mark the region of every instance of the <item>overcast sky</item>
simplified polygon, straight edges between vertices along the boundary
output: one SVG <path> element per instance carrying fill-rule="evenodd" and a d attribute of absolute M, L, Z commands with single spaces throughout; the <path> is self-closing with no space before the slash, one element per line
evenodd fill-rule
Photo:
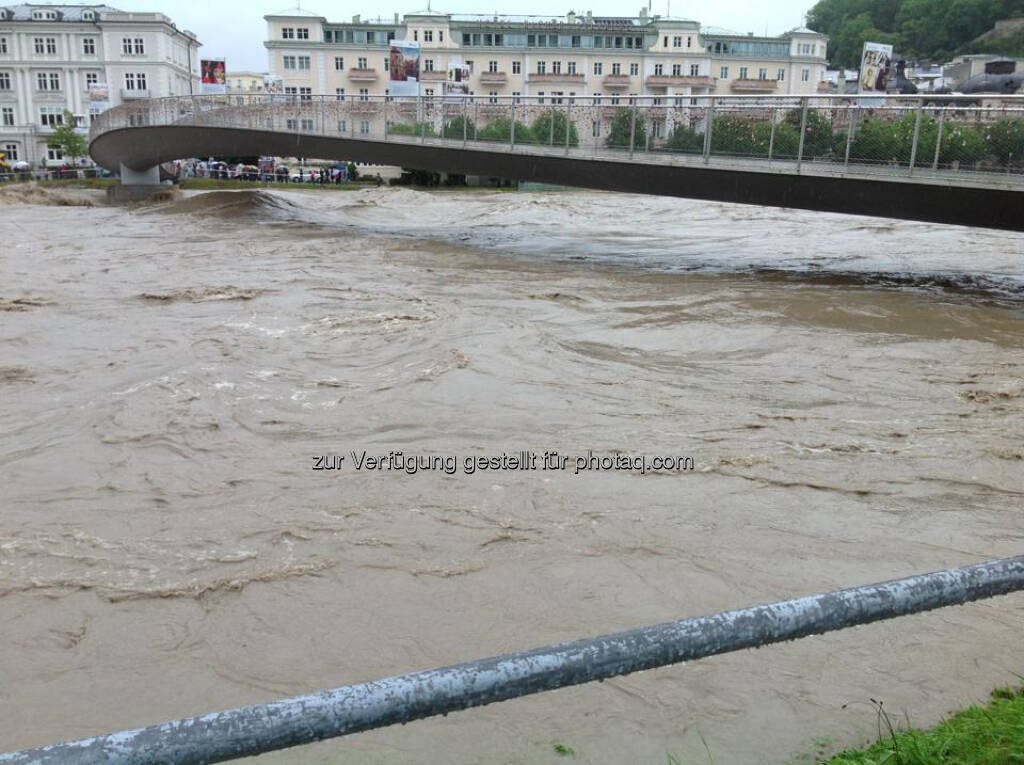
<path fill-rule="evenodd" d="M 267 70 L 267 57 L 263 42 L 266 36 L 265 14 L 280 12 L 296 6 L 294 0 L 111 0 L 106 0 L 107 4 L 125 11 L 160 11 L 171 17 L 178 27 L 194 31 L 203 45 L 201 52 L 204 57 L 225 58 L 228 70 Z M 769 3 L 746 0 L 710 0 L 700 3 L 672 0 L 670 9 L 666 0 L 652 0 L 652 13 L 696 20 L 707 26 L 721 27 L 743 33 L 778 34 L 802 24 L 804 16 L 815 0 L 775 0 Z M 593 0 L 578 6 L 555 7 L 549 0 L 516 0 L 496 6 L 496 0 L 431 0 L 431 10 L 452 13 L 563 14 L 572 10 L 610 16 L 636 16 L 643 4 L 642 0 Z M 353 15 L 391 17 L 395 11 L 402 14 L 426 9 L 426 0 L 393 4 L 360 0 L 350 3 L 329 2 L 325 0 L 301 0 L 301 7 L 333 21 L 350 21 Z"/>

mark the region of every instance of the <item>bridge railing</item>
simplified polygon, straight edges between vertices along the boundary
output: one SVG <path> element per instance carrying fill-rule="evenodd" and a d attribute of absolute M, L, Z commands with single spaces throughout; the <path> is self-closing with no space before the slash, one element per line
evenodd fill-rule
<path fill-rule="evenodd" d="M 363 95 L 261 94 L 174 97 L 133 102 L 105 111 L 92 123 L 91 138 L 113 130 L 151 125 L 198 125 L 335 137 L 366 141 L 417 141 L 514 152 L 554 153 L 651 162 L 756 167 L 769 171 L 915 177 L 955 183 L 975 177 L 990 183 L 1024 184 L 1024 96 L 956 95 L 878 96 L 689 96 L 580 95 L 555 91 L 529 96 L 436 96 L 400 97 Z"/>

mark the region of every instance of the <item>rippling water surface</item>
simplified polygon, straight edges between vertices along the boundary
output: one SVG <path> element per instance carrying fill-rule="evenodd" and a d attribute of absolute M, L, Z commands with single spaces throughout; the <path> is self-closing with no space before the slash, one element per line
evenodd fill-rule
<path fill-rule="evenodd" d="M 1024 518 L 1024 239 L 1022 235 L 861 218 L 598 193 L 430 193 L 374 188 L 353 193 L 219 192 L 134 209 L 53 205 L 58 195 L 0 194 L 0 735 L 3 749 L 42 744 L 630 627 L 1022 552 Z M 556 692 L 265 757 L 277 763 L 546 762 L 563 741 L 585 762 L 663 763 L 669 751 L 687 762 L 705 760 L 703 737 L 717 762 L 790 762 L 828 735 L 839 746 L 864 742 L 877 731 L 869 697 L 923 725 L 1020 673 L 1024 599 L 1019 595 Z M 374 473 L 312 470 L 314 457 L 362 452 L 478 456 L 518 450 L 690 455 L 697 469 L 683 474 L 560 471 Z"/>

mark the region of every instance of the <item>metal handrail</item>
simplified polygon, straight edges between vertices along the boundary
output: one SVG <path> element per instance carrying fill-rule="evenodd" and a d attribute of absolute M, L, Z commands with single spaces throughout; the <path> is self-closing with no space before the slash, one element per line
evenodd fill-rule
<path fill-rule="evenodd" d="M 1024 555 L 863 586 L 678 621 L 329 690 L 314 694 L 154 725 L 150 727 L 0 755 L 0 765 L 87 765 L 192 765 L 229 760 L 579 684 L 724 653 L 780 642 L 1024 590 Z"/>

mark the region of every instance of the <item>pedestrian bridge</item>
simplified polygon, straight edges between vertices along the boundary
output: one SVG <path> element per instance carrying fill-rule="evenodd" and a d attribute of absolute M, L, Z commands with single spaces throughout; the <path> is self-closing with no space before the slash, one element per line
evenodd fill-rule
<path fill-rule="evenodd" d="M 90 156 L 103 167 L 121 171 L 122 183 L 156 183 L 159 163 L 178 159 L 267 155 L 354 161 L 597 189 L 1018 230 L 1024 230 L 1024 96 L 701 96 L 596 96 L 516 97 L 430 96 L 410 97 L 258 94 L 177 97 L 134 101 L 108 110 L 95 118 L 90 133 Z"/>

